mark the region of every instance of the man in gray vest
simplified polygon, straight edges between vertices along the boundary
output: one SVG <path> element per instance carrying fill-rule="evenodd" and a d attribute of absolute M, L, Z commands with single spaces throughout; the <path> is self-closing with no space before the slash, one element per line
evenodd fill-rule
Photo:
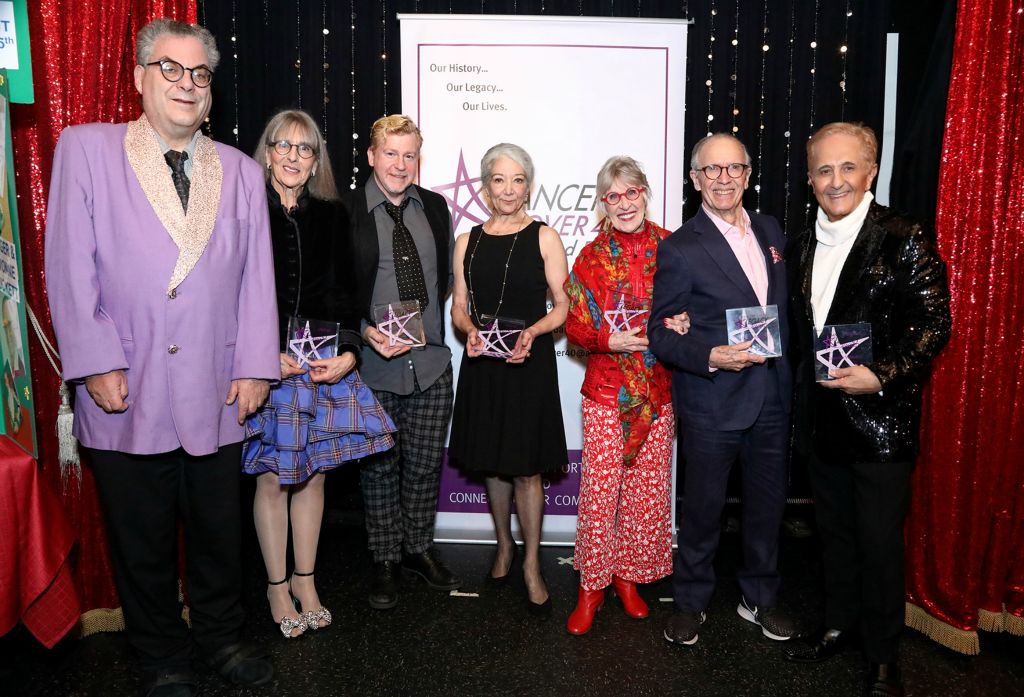
<path fill-rule="evenodd" d="M 343 197 L 350 219 L 358 279 L 358 302 L 366 318 L 361 374 L 400 429 L 396 448 L 364 460 L 361 478 L 369 546 L 374 560 L 368 603 L 375 609 L 390 609 L 397 605 L 400 569 L 420 577 L 432 588 L 447 591 L 458 588 L 462 581 L 444 566 L 432 545 L 443 443 L 452 411 L 453 393 L 451 354 L 444 342 L 444 304 L 452 285 L 451 258 L 454 240 L 449 210 L 442 196 L 413 184 L 417 174 L 422 137 L 415 123 L 406 116 L 394 115 L 377 119 L 372 128 L 368 159 L 373 172 L 364 187 L 355 189 Z M 400 301 L 419 300 L 427 346 L 411 351 L 404 345 L 388 346 L 388 339 L 374 327 L 372 306 Z"/>

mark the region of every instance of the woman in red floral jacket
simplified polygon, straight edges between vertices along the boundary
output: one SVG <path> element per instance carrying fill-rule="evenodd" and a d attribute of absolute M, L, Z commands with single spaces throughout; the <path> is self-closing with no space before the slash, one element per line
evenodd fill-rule
<path fill-rule="evenodd" d="M 652 582 L 671 573 L 671 458 L 675 419 L 671 406 L 670 373 L 649 351 L 646 333 L 658 243 L 671 233 L 646 218 L 650 187 L 641 166 L 633 158 L 618 156 L 608 159 L 597 175 L 597 192 L 604 217 L 598 236 L 581 251 L 564 286 L 571 302 L 565 330 L 570 341 L 590 351 L 582 392 L 584 445 L 574 566 L 580 573 L 579 600 L 566 625 L 570 634 L 584 634 L 591 628 L 594 614 L 604 601 L 606 587 L 612 584 L 628 615 L 640 619 L 648 617 L 648 607 L 638 593 L 635 584 Z M 682 316 L 674 327 L 683 332 Z"/>

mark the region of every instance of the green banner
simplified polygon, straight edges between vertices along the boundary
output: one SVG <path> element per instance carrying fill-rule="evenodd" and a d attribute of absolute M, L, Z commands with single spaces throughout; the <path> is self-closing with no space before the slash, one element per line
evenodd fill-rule
<path fill-rule="evenodd" d="M 15 103 L 33 103 L 34 97 L 27 5 L 26 0 L 0 0 L 0 68 L 6 69 L 9 82 L 8 88 L 9 100 Z"/>
<path fill-rule="evenodd" d="M 0 431 L 33 456 L 37 456 L 33 396 L 28 349 L 28 328 L 17 214 L 10 118 L 7 99 L 9 81 L 5 72 L 0 69 L 0 187 L 0 282 L 0 408 Z"/>

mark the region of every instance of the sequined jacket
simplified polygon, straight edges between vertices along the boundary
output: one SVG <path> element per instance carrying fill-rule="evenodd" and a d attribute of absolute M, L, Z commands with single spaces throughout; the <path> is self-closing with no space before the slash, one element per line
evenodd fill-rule
<path fill-rule="evenodd" d="M 918 453 L 922 387 L 929 377 L 931 362 L 947 342 L 950 330 L 949 295 L 946 268 L 929 234 L 918 224 L 903 215 L 873 202 L 843 267 L 825 325 L 870 322 L 872 330 L 873 362 L 868 365 L 882 383 L 881 393 L 854 396 L 819 386 L 814 379 L 813 325 L 810 301 L 812 270 L 816 241 L 813 226 L 792 240 L 788 246 L 791 323 L 794 330 L 793 354 L 797 362 L 794 419 L 794 449 L 805 455 L 812 453 L 831 462 L 888 462 L 913 460 Z"/>

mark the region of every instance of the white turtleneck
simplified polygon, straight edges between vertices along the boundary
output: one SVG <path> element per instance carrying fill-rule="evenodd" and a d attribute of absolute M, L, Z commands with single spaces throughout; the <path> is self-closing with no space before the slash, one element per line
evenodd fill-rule
<path fill-rule="evenodd" d="M 819 206 L 815 228 L 817 244 L 815 250 L 812 269 L 811 290 L 811 303 L 816 334 L 820 335 L 828 315 L 845 261 L 862 226 L 873 198 L 869 190 L 858 205 L 850 214 L 836 221 L 830 221 L 823 209 Z"/>

